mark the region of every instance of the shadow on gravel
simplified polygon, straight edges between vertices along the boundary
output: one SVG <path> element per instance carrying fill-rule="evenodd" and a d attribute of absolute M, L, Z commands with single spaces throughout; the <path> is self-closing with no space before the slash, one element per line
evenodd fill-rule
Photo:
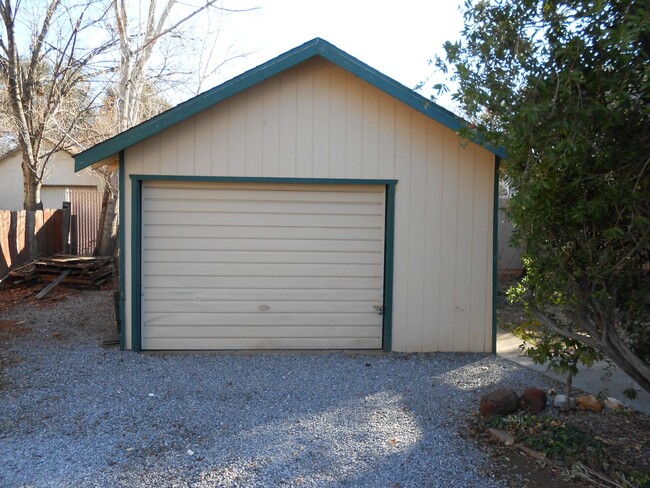
<path fill-rule="evenodd" d="M 480 354 L 350 355 L 343 354 L 234 356 L 224 355 L 151 356 L 98 348 L 97 327 L 86 324 L 87 339 L 74 334 L 75 341 L 63 344 L 51 336 L 54 331 L 64 335 L 73 322 L 66 310 L 45 334 L 14 338 L 9 348 L 21 354 L 23 360 L 7 369 L 11 382 L 0 398 L 1 486 L 390 486 L 495 486 L 495 481 L 481 471 L 488 459 L 461 435 L 466 416 L 476 411 L 480 396 L 488 389 L 503 387 L 520 389 L 544 382 L 538 375 L 493 356 Z"/>

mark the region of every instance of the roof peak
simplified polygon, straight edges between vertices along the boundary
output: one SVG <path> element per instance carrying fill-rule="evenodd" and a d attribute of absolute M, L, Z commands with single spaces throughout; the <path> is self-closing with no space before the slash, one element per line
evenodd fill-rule
<path fill-rule="evenodd" d="M 381 90 L 454 131 L 460 129 L 465 123 L 463 119 L 366 64 L 320 37 L 316 37 L 268 61 L 190 99 L 152 118 L 82 152 L 75 156 L 75 167 L 77 171 L 109 157 L 161 131 L 287 70 L 315 57 L 321 57 L 350 72 Z M 488 146 L 487 149 L 500 156 L 500 151 Z"/>

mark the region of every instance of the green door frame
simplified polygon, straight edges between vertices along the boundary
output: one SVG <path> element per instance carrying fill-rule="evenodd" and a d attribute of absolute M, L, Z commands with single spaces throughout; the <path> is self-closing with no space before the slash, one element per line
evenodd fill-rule
<path fill-rule="evenodd" d="M 150 181 L 251 183 L 263 183 L 312 185 L 382 185 L 386 187 L 385 229 L 384 248 L 384 307 L 382 333 L 382 349 L 386 352 L 392 351 L 392 311 L 393 289 L 393 258 L 394 248 L 395 188 L 398 180 L 333 179 L 307 178 L 249 177 L 220 177 L 157 175 L 130 175 L 131 185 L 131 288 L 131 345 L 134 352 L 142 352 L 142 338 L 141 333 L 142 321 L 141 310 L 142 282 L 142 194 L 143 182 Z M 121 339 L 123 350 L 125 347 L 125 336 L 123 332 Z M 120 159 L 120 170 L 123 170 L 123 155 Z M 123 252 L 125 244 L 121 236 L 120 243 Z M 120 171 L 121 178 L 124 172 Z"/>

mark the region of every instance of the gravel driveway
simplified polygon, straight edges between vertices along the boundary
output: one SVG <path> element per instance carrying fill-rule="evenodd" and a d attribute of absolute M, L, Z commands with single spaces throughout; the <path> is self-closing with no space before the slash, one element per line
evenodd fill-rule
<path fill-rule="evenodd" d="M 3 343 L 2 354 L 5 364 L 4 385 L 0 390 L 0 486 L 141 486 L 146 487 L 175 486 L 359 486 L 364 487 L 499 486 L 489 475 L 489 459 L 463 436 L 465 418 L 477 410 L 479 396 L 492 388 L 509 387 L 520 391 L 529 386 L 545 386 L 542 376 L 494 356 L 482 354 L 375 354 L 159 355 L 137 354 L 99 347 L 100 339 L 113 328 L 111 292 L 83 291 L 45 305 L 30 305 L 0 313 L 0 319 L 22 321 L 32 331 Z"/>

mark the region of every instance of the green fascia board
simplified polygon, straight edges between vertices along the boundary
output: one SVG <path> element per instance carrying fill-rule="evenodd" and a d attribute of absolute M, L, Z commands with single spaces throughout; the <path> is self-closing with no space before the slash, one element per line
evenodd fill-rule
<path fill-rule="evenodd" d="M 466 121 L 445 109 L 341 50 L 323 39 L 316 38 L 281 55 L 222 84 L 184 102 L 152 118 L 82 152 L 74 156 L 75 160 L 75 172 L 111 156 L 196 114 L 301 63 L 316 57 L 321 57 L 341 67 L 450 129 L 456 131 L 466 125 Z M 485 144 L 486 149 L 501 157 L 505 157 L 505 151 Z"/>
<path fill-rule="evenodd" d="M 121 226 L 118 233 L 119 255 L 119 281 L 120 285 L 119 292 L 119 311 L 118 309 L 120 324 L 120 347 L 122 351 L 126 350 L 126 321 L 125 308 L 126 298 L 125 294 L 126 286 L 125 259 L 126 253 L 125 234 Z M 124 151 L 120 151 L 119 156 L 119 169 L 118 176 L 120 189 L 125 188 L 125 176 L 126 172 L 124 168 Z M 121 204 L 118 209 L 118 214 L 119 222 L 125 222 L 125 205 Z"/>

